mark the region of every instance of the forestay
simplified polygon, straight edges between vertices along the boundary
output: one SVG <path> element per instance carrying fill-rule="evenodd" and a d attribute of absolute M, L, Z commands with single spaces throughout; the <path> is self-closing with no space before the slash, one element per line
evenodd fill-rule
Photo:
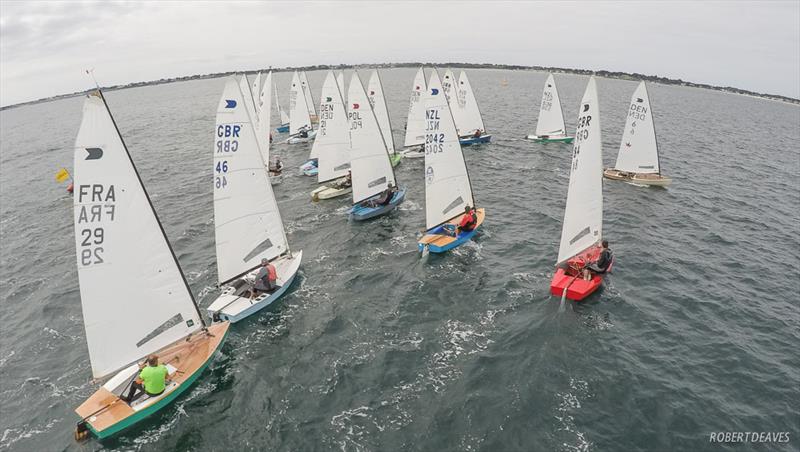
<path fill-rule="evenodd" d="M 387 151 L 392 155 L 396 152 L 392 133 L 391 124 L 385 97 L 383 91 L 381 79 L 377 70 L 373 70 L 368 83 L 368 96 L 370 104 L 376 117 L 386 144 Z"/>
<path fill-rule="evenodd" d="M 305 98 L 306 98 L 306 104 L 309 116 L 317 116 L 316 106 L 305 71 L 301 71 L 299 75 Z"/>
<path fill-rule="evenodd" d="M 563 116 L 560 100 L 554 78 L 552 74 L 548 74 L 543 90 L 542 97 L 535 135 L 539 136 L 548 135 L 548 136 L 557 135 L 565 135 L 566 131 Z"/>
<path fill-rule="evenodd" d="M 350 167 L 350 140 L 349 125 L 340 90 L 332 71 L 329 71 L 323 84 L 321 95 L 319 128 L 312 147 L 312 151 L 318 158 L 318 179 L 320 183 L 346 175 Z"/>
<path fill-rule="evenodd" d="M 561 264 L 600 241 L 602 237 L 602 219 L 603 207 L 602 184 L 602 143 L 598 101 L 595 78 L 592 76 L 589 80 L 586 90 L 580 104 L 576 134 L 574 143 L 568 191 L 557 264 Z"/>
<path fill-rule="evenodd" d="M 452 111 L 457 130 L 460 136 L 472 135 L 477 130 L 485 131 L 485 127 L 482 118 L 475 96 L 466 73 L 462 70 L 457 83 L 452 90 L 452 94 L 449 99 L 451 111 Z"/>
<path fill-rule="evenodd" d="M 410 96 L 404 143 L 404 147 L 416 146 L 424 144 L 425 134 L 425 107 L 422 101 L 422 97 L 427 88 L 424 72 L 421 66 L 416 74 L 413 82 Z"/>
<path fill-rule="evenodd" d="M 83 108 L 83 119 L 75 143 L 74 166 L 76 185 L 74 196 L 74 224 L 78 274 L 84 322 L 93 377 L 99 379 L 200 329 L 203 325 L 184 277 L 126 148 L 100 93 L 95 91 L 86 98 Z"/>
<path fill-rule="evenodd" d="M 294 71 L 289 94 L 290 128 L 290 134 L 294 135 L 303 127 L 311 129 L 311 122 L 306 104 L 306 100 L 297 71 Z"/>
<path fill-rule="evenodd" d="M 389 183 L 396 185 L 394 173 L 377 120 L 371 108 L 358 73 L 356 71 L 351 78 L 348 93 L 348 117 L 350 126 L 352 183 L 353 204 L 358 203 L 385 190 Z"/>
<path fill-rule="evenodd" d="M 620 146 L 615 168 L 622 171 L 637 173 L 660 173 L 658 150 L 649 98 L 644 81 L 642 81 L 633 94 L 627 115 L 625 129 Z"/>
<path fill-rule="evenodd" d="M 437 72 L 434 68 L 424 99 L 426 125 L 425 134 L 425 184 L 426 206 L 426 229 L 433 228 L 463 213 L 466 205 L 475 207 L 471 185 L 451 112 L 446 98 L 443 94 L 442 86 Z"/>
<path fill-rule="evenodd" d="M 229 79 L 219 103 L 217 112 L 215 145 L 213 150 L 214 192 L 214 212 L 218 281 L 222 284 L 256 267 L 262 258 L 272 259 L 287 251 L 288 245 L 276 201 L 260 156 L 259 146 L 251 119 L 242 104 L 243 94 L 233 79 Z"/>

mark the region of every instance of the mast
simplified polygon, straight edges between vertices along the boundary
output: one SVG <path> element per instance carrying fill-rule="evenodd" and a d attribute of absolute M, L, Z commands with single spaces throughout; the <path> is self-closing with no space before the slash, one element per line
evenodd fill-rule
<path fill-rule="evenodd" d="M 117 125 L 104 96 L 101 90 L 97 87 L 97 92 L 105 107 L 114 126 L 116 132 L 119 137 L 126 154 L 149 205 L 152 211 L 157 224 L 170 252 L 176 266 L 196 311 L 204 330 L 208 327 L 204 317 L 201 313 L 194 295 L 189 286 L 188 282 L 176 256 L 173 248 L 167 237 L 166 233 L 153 205 L 150 197 L 143 183 L 137 168 L 133 161 L 130 153 Z"/>

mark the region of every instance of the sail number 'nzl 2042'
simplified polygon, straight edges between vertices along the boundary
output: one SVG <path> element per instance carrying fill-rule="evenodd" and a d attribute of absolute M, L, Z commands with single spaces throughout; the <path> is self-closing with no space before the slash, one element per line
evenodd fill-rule
<path fill-rule="evenodd" d="M 87 266 L 104 263 L 103 246 L 105 239 L 105 231 L 103 225 L 109 222 L 113 222 L 115 217 L 115 190 L 113 185 L 91 184 L 93 185 L 79 185 L 77 192 L 78 199 L 76 228 L 78 235 L 77 239 L 80 245 L 78 256 L 79 266 Z"/>
<path fill-rule="evenodd" d="M 217 127 L 216 154 L 226 154 L 235 153 L 238 149 L 241 125 L 222 124 Z M 229 168 L 228 160 L 217 160 L 215 167 L 215 180 L 214 185 L 216 189 L 224 189 L 227 185 L 226 175 Z"/>
<path fill-rule="evenodd" d="M 444 152 L 444 146 L 445 134 L 440 132 L 439 133 L 441 118 L 439 109 L 426 109 L 425 115 L 426 119 L 425 152 L 426 155 Z"/>

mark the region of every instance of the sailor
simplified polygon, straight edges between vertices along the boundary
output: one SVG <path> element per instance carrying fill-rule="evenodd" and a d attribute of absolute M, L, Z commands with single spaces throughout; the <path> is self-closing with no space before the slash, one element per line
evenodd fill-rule
<path fill-rule="evenodd" d="M 459 225 L 459 230 L 468 232 L 473 230 L 477 223 L 477 218 L 475 214 L 475 210 L 471 207 L 468 204 L 465 208 L 465 212 Z"/>
<path fill-rule="evenodd" d="M 364 204 L 365 207 L 377 207 L 389 205 L 394 195 L 397 191 L 397 187 L 394 186 L 392 182 L 389 182 L 387 188 L 381 193 L 379 197 L 375 199 L 371 199 L 367 200 Z"/>
<path fill-rule="evenodd" d="M 276 268 L 266 258 L 262 258 L 261 263 L 261 267 L 257 275 L 253 289 L 251 291 L 251 298 L 255 298 L 258 293 L 270 293 L 274 291 L 276 287 L 277 275 Z"/>
<path fill-rule="evenodd" d="M 612 251 L 608 247 L 608 241 L 606 240 L 601 241 L 602 250 L 597 260 L 586 265 L 583 270 L 583 278 L 587 281 L 591 280 L 593 274 L 601 274 L 606 273 L 613 259 Z"/>
<path fill-rule="evenodd" d="M 348 188 L 352 186 L 352 178 L 351 171 L 348 171 L 347 175 L 345 177 L 341 182 L 337 184 L 337 188 L 342 189 Z"/>
<path fill-rule="evenodd" d="M 280 159 L 276 156 L 274 160 L 274 162 L 269 165 L 269 171 L 271 175 L 280 175 L 283 167 L 283 165 Z"/>
<path fill-rule="evenodd" d="M 476 129 L 476 130 L 473 136 L 474 139 L 477 139 L 481 137 L 482 133 L 480 129 Z"/>
<path fill-rule="evenodd" d="M 131 386 L 127 396 L 122 399 L 129 404 L 144 393 L 151 397 L 155 397 L 161 395 L 165 390 L 168 374 L 168 370 L 163 364 L 159 364 L 159 359 L 157 355 L 151 355 L 147 357 L 146 363 L 140 364 L 140 372 L 138 376 Z"/>
<path fill-rule="evenodd" d="M 299 137 L 302 138 L 308 138 L 308 130 L 306 126 L 303 126 L 298 132 Z"/>

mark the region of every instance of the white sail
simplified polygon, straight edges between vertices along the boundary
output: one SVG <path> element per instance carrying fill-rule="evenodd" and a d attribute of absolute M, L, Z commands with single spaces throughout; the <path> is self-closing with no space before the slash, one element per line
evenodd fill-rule
<path fill-rule="evenodd" d="M 280 120 L 280 125 L 284 125 L 289 123 L 290 121 L 289 115 L 282 109 L 279 102 L 277 89 L 277 85 L 273 83 L 273 95 L 275 102 L 276 108 L 279 114 Z"/>
<path fill-rule="evenodd" d="M 561 264 L 600 241 L 602 237 L 603 196 L 602 191 L 602 143 L 598 99 L 595 78 L 591 76 L 579 107 L 578 121 L 574 143 L 568 191 L 557 264 Z"/>
<path fill-rule="evenodd" d="M 343 99 L 346 103 L 346 96 L 345 79 L 343 70 L 340 70 L 337 74 L 337 83 L 340 89 L 341 92 L 342 90 Z"/>
<path fill-rule="evenodd" d="M 302 127 L 311 128 L 311 122 L 306 104 L 306 100 L 305 96 L 298 73 L 295 71 L 292 80 L 289 95 L 290 129 L 290 134 L 295 135 Z"/>
<path fill-rule="evenodd" d="M 451 95 L 449 99 L 451 109 L 458 132 L 460 136 L 473 135 L 477 129 L 485 133 L 485 128 L 479 108 L 468 78 L 465 72 L 461 71 L 459 78 L 457 82 L 452 89 Z"/>
<path fill-rule="evenodd" d="M 301 71 L 299 75 L 301 84 L 303 89 L 307 104 L 308 114 L 313 117 L 317 115 L 316 106 L 305 71 Z"/>
<path fill-rule="evenodd" d="M 644 81 L 642 81 L 633 94 L 627 113 L 626 125 L 620 146 L 615 168 L 622 171 L 637 173 L 660 173 L 658 150 L 649 98 Z"/>
<path fill-rule="evenodd" d="M 255 105 L 255 110 L 257 114 L 256 120 L 260 120 L 261 102 L 261 98 L 258 96 L 261 92 L 261 72 L 259 71 L 256 76 L 250 88 L 251 93 L 254 95 Z"/>
<path fill-rule="evenodd" d="M 410 98 L 404 143 L 404 147 L 416 146 L 424 144 L 425 134 L 425 107 L 422 101 L 422 97 L 427 89 L 423 68 L 420 67 L 415 76 L 412 86 Z"/>
<path fill-rule="evenodd" d="M 391 154 L 396 153 L 395 148 L 388 109 L 386 102 L 380 77 L 377 70 L 373 70 L 368 83 L 368 87 L 367 91 L 370 104 L 378 121 L 382 134 L 385 140 L 387 151 Z"/>
<path fill-rule="evenodd" d="M 548 136 L 559 135 L 566 135 L 566 130 L 560 100 L 554 78 L 552 74 L 548 74 L 543 90 L 542 97 L 535 135 L 539 136 L 548 135 Z"/>
<path fill-rule="evenodd" d="M 348 120 L 340 90 L 333 72 L 329 71 L 322 87 L 319 115 L 319 128 L 312 147 L 312 152 L 318 157 L 318 179 L 320 183 L 346 175 L 350 167 L 350 136 Z"/>
<path fill-rule="evenodd" d="M 437 72 L 434 68 L 424 97 L 426 130 L 425 145 L 425 185 L 426 207 L 426 228 L 430 229 L 463 213 L 465 206 L 475 206 L 469 177 L 451 112 Z"/>
<path fill-rule="evenodd" d="M 76 184 L 74 196 L 74 222 L 78 275 L 88 349 L 94 378 L 102 378 L 188 335 L 203 326 L 187 284 L 141 181 L 104 101 L 98 93 L 93 93 L 84 101 L 83 118 L 75 143 L 74 166 Z"/>
<path fill-rule="evenodd" d="M 261 140 L 261 149 L 262 160 L 267 169 L 269 166 L 269 156 L 271 125 L 271 112 L 272 80 L 272 72 L 269 72 L 263 85 L 260 91 L 258 105 L 258 119 L 256 128 L 256 132 Z"/>
<path fill-rule="evenodd" d="M 255 100 L 252 94 L 251 87 L 248 80 L 247 75 L 243 73 L 240 82 L 240 89 L 244 96 L 244 102 L 249 113 L 252 118 L 257 118 L 257 111 L 255 105 Z"/>
<path fill-rule="evenodd" d="M 441 80 L 442 84 L 443 91 L 447 99 L 450 100 L 451 94 L 455 85 L 456 81 L 453 71 L 449 67 L 445 72 Z M 452 105 L 451 108 L 452 111 Z"/>
<path fill-rule="evenodd" d="M 348 93 L 348 117 L 350 126 L 352 183 L 353 203 L 358 203 L 385 190 L 389 183 L 396 184 L 393 170 L 377 120 L 371 108 L 358 73 L 354 72 L 350 82 Z"/>
<path fill-rule="evenodd" d="M 218 280 L 222 284 L 258 266 L 262 258 L 273 259 L 289 249 L 278 207 L 266 172 L 264 168 L 252 119 L 242 104 L 243 94 L 233 79 L 228 79 L 218 106 L 213 153 L 214 191 L 214 216 Z"/>

